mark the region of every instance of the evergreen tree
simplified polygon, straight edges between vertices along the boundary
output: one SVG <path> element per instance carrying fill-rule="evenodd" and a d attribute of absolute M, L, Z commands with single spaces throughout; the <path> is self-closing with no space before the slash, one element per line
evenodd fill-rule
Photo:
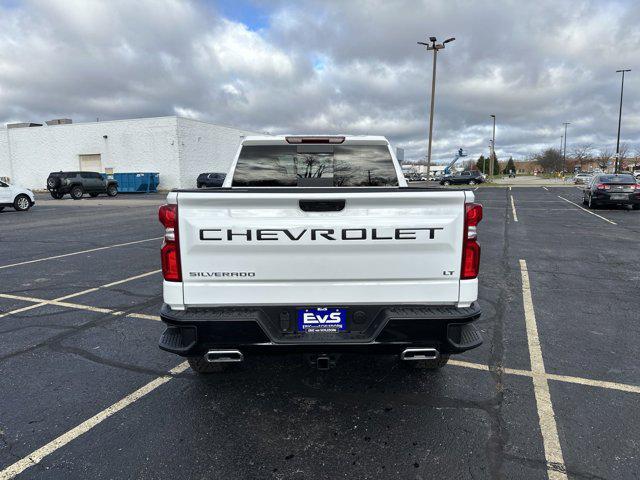
<path fill-rule="evenodd" d="M 489 159 L 484 159 L 486 158 L 482 155 L 481 154 L 476 163 L 476 168 L 481 172 L 486 174 L 488 172 L 489 168 Z"/>
<path fill-rule="evenodd" d="M 494 162 L 493 175 L 495 176 L 500 175 L 500 165 L 497 156 L 494 157 Z M 488 171 L 490 167 L 488 165 L 487 167 Z M 487 163 L 489 163 L 488 160 Z"/>
<path fill-rule="evenodd" d="M 505 174 L 509 174 L 511 170 L 512 171 L 515 173 L 516 171 L 516 167 L 512 157 L 510 157 L 503 172 Z"/>

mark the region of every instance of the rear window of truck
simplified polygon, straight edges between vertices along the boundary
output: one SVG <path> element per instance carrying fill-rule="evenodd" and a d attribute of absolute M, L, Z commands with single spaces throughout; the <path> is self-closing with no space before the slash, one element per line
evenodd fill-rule
<path fill-rule="evenodd" d="M 332 187 L 389 186 L 398 186 L 398 179 L 388 146 L 381 145 L 266 145 L 264 146 L 243 146 L 233 176 L 232 186 L 243 187 L 280 187 L 303 186 Z"/>

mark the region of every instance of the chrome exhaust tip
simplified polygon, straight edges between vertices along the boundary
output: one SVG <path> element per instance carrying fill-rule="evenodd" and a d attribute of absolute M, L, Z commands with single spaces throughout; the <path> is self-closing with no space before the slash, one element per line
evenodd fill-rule
<path fill-rule="evenodd" d="M 437 361 L 440 355 L 438 350 L 434 348 L 408 348 L 401 352 L 401 360 L 406 361 Z"/>
<path fill-rule="evenodd" d="M 243 354 L 238 350 L 209 350 L 204 356 L 205 360 L 210 363 L 221 363 L 242 362 L 244 358 Z"/>

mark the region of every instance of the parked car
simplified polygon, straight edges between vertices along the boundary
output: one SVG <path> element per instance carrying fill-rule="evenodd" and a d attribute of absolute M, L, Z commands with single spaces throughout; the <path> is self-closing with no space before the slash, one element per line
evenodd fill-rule
<path fill-rule="evenodd" d="M 632 174 L 600 174 L 593 177 L 583 191 L 583 203 L 592 209 L 602 205 L 629 205 L 635 210 L 640 210 L 640 185 Z"/>
<path fill-rule="evenodd" d="M 226 177 L 226 173 L 201 173 L 197 178 L 197 188 L 204 188 L 221 187 Z"/>
<path fill-rule="evenodd" d="M 482 183 L 485 181 L 483 176 L 481 172 L 477 170 L 470 171 L 456 172 L 452 174 L 446 175 L 440 180 L 440 185 L 446 185 L 465 184 L 472 185 Z"/>
<path fill-rule="evenodd" d="M 118 190 L 118 184 L 116 180 L 103 178 L 101 174 L 97 172 L 65 172 L 62 171 L 50 173 L 47 179 L 47 189 L 53 198 L 61 200 L 67 192 L 74 199 L 81 199 L 86 192 L 92 197 L 96 197 L 100 194 L 106 194 L 111 197 L 117 196 Z"/>
<path fill-rule="evenodd" d="M 583 172 L 579 172 L 574 176 L 573 181 L 574 184 L 587 184 L 593 175 L 593 174 Z"/>
<path fill-rule="evenodd" d="M 13 208 L 17 211 L 28 211 L 35 203 L 35 198 L 33 193 L 31 190 L 15 185 L 10 184 L 6 182 L 0 181 L 0 211 L 4 210 L 5 207 L 9 207 Z"/>

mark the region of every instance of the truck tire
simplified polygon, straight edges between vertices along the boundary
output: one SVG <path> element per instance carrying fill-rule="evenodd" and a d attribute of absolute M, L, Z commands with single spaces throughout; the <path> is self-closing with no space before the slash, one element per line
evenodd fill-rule
<path fill-rule="evenodd" d="M 28 196 L 23 194 L 19 194 L 15 199 L 13 205 L 15 210 L 18 211 L 25 211 L 29 210 L 31 206 L 31 202 Z"/>
<path fill-rule="evenodd" d="M 64 195 L 65 194 L 63 194 L 59 192 L 51 191 L 50 194 L 54 199 L 62 199 Z"/>
<path fill-rule="evenodd" d="M 61 178 L 57 176 L 53 176 L 48 178 L 47 183 L 48 187 L 52 189 L 55 189 L 59 187 L 61 183 Z"/>
<path fill-rule="evenodd" d="M 401 361 L 402 366 L 411 370 L 437 370 L 443 367 L 448 363 L 449 359 L 449 355 L 440 355 L 437 362 L 420 361 Z"/>
<path fill-rule="evenodd" d="M 450 181 L 444 181 L 443 184 L 444 186 L 448 186 L 451 185 Z"/>
<path fill-rule="evenodd" d="M 4 206 L 0 206 L 0 211 L 1 213 L 4 209 Z"/>
<path fill-rule="evenodd" d="M 109 185 L 107 188 L 107 195 L 111 197 L 115 197 L 118 193 L 117 187 L 114 185 Z"/>
<path fill-rule="evenodd" d="M 218 373 L 222 372 L 226 370 L 229 364 L 225 363 L 212 363 L 208 362 L 202 357 L 188 357 L 188 363 L 192 370 L 199 374 L 207 374 Z"/>
<path fill-rule="evenodd" d="M 475 180 L 471 180 L 467 183 L 470 185 L 474 185 L 476 184 Z"/>
<path fill-rule="evenodd" d="M 71 197 L 75 200 L 77 200 L 81 199 L 84 193 L 83 188 L 80 186 L 75 186 L 71 189 L 70 193 Z"/>

